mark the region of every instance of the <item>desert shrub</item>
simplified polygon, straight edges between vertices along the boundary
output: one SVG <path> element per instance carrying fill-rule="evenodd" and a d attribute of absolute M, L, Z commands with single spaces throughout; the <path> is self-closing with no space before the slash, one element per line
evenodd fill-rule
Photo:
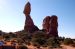
<path fill-rule="evenodd" d="M 19 49 L 29 49 L 25 46 L 21 45 L 20 47 L 19 45 Z"/>
<path fill-rule="evenodd" d="M 6 34 L 2 37 L 5 38 L 6 42 L 8 40 L 10 40 L 10 38 L 9 34 Z"/>
<path fill-rule="evenodd" d="M 31 41 L 33 45 L 40 47 L 41 46 L 45 46 L 46 40 L 46 36 L 45 35 L 47 34 L 42 31 L 37 31 L 34 35 L 33 33 L 32 40 Z"/>
<path fill-rule="evenodd" d="M 72 39 L 68 38 L 66 38 L 65 40 L 64 38 L 64 43 L 65 45 L 69 45 L 73 44 L 73 43 Z"/>
<path fill-rule="evenodd" d="M 75 40 L 73 40 L 73 42 L 72 46 L 75 47 Z"/>
<path fill-rule="evenodd" d="M 34 32 L 34 33 L 32 37 L 33 38 L 45 38 L 46 36 L 46 32 L 41 31 L 38 31 Z"/>
<path fill-rule="evenodd" d="M 47 41 L 43 38 L 36 38 L 32 39 L 32 41 L 33 45 L 42 46 L 44 46 L 46 42 Z"/>
<path fill-rule="evenodd" d="M 71 45 L 73 46 L 74 47 L 75 47 L 75 43 Z"/>
<path fill-rule="evenodd" d="M 19 45 L 21 45 L 25 42 L 20 38 L 18 38 L 16 39 Z"/>
<path fill-rule="evenodd" d="M 18 34 L 18 38 L 22 40 L 24 44 L 29 45 L 31 40 L 31 34 L 28 32 L 22 32 Z M 19 41 L 20 41 L 20 40 L 19 39 Z"/>
<path fill-rule="evenodd" d="M 60 47 L 60 44 L 58 39 L 53 37 L 50 37 L 47 41 L 47 45 L 50 47 L 57 48 L 55 47 Z"/>

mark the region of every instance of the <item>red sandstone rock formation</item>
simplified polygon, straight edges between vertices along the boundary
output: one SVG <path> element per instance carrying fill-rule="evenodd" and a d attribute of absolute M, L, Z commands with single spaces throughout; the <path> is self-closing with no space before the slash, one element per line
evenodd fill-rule
<path fill-rule="evenodd" d="M 46 16 L 43 21 L 43 29 L 47 32 L 49 32 L 50 26 L 50 18 L 51 20 L 50 16 Z"/>
<path fill-rule="evenodd" d="M 30 15 L 31 9 L 31 4 L 28 2 L 25 6 L 23 13 L 25 14 L 26 18 L 25 23 L 24 30 L 31 33 L 35 31 L 39 30 L 37 26 L 35 26 L 33 21 Z"/>
<path fill-rule="evenodd" d="M 57 18 L 58 20 L 57 16 L 53 15 L 51 17 L 49 16 L 45 17 L 43 21 L 43 29 L 47 32 L 48 36 L 53 37 L 58 37 L 58 23 Z"/>
<path fill-rule="evenodd" d="M 53 15 L 51 17 L 51 28 L 49 32 L 49 35 L 53 37 L 58 37 L 58 23 L 57 18 L 58 20 L 57 16 Z"/>
<path fill-rule="evenodd" d="M 25 6 L 24 11 L 23 12 L 26 16 L 30 14 L 31 10 L 31 4 L 28 2 Z"/>
<path fill-rule="evenodd" d="M 57 31 L 58 27 L 58 25 L 57 18 L 58 20 L 57 16 L 53 15 L 52 17 L 48 16 L 43 20 L 43 28 L 48 34 L 49 32 L 49 36 L 58 37 L 58 29 Z M 32 33 L 35 31 L 39 30 L 34 24 L 34 23 L 30 15 L 31 9 L 31 4 L 28 2 L 25 7 L 24 11 L 22 12 L 24 13 L 26 17 L 24 29 L 26 31 Z"/>

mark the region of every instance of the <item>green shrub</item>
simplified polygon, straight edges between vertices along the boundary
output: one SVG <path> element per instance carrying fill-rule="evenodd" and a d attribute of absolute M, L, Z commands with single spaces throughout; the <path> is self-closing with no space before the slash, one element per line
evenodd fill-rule
<path fill-rule="evenodd" d="M 47 45 L 50 47 L 57 48 L 55 47 L 60 47 L 60 44 L 58 39 L 53 37 L 50 37 L 47 41 Z"/>
<path fill-rule="evenodd" d="M 29 49 L 25 46 L 21 45 L 20 47 L 19 45 L 19 49 Z"/>
<path fill-rule="evenodd" d="M 72 39 L 68 38 L 66 38 L 65 40 L 64 38 L 64 43 L 65 45 L 69 45 L 73 44 L 73 43 Z"/>

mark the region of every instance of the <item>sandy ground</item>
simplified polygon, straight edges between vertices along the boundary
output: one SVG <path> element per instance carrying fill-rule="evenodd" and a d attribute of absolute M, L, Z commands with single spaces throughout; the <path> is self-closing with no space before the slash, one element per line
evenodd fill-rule
<path fill-rule="evenodd" d="M 62 45 L 62 48 L 53 48 L 56 49 L 75 49 L 75 47 L 64 45 Z M 26 47 L 28 47 L 28 49 L 37 49 L 37 48 L 31 45 Z M 49 49 L 51 48 L 43 47 L 45 48 L 40 48 L 43 49 Z"/>
<path fill-rule="evenodd" d="M 71 49 L 75 49 L 75 47 L 64 45 L 60 45 L 62 46 L 62 49 Z M 27 44 L 28 49 L 37 49 L 37 48 L 31 45 L 29 47 Z M 43 49 L 49 49 L 51 48 L 45 47 L 40 48 Z M 7 42 L 6 45 L 11 45 L 11 42 Z M 61 48 L 53 48 L 56 49 L 61 49 Z"/>
<path fill-rule="evenodd" d="M 63 49 L 75 49 L 75 47 L 65 45 L 61 45 L 63 46 Z"/>

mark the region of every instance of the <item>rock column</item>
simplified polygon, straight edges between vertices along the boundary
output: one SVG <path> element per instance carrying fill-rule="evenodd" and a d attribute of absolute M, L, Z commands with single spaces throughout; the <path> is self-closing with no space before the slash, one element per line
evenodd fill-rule
<path fill-rule="evenodd" d="M 51 29 L 49 31 L 49 35 L 53 37 L 58 37 L 58 21 L 56 20 L 58 20 L 57 16 L 53 15 L 51 17 L 51 23 L 50 21 L 51 25 Z"/>
<path fill-rule="evenodd" d="M 33 21 L 30 15 L 31 9 L 31 4 L 28 2 L 25 6 L 23 13 L 24 13 L 26 17 L 24 29 L 26 32 L 30 32 L 31 33 L 35 31 L 39 30 L 37 26 L 35 26 Z"/>
<path fill-rule="evenodd" d="M 50 21 L 51 17 L 50 16 L 46 16 L 43 21 L 43 28 L 48 34 L 50 27 Z"/>

